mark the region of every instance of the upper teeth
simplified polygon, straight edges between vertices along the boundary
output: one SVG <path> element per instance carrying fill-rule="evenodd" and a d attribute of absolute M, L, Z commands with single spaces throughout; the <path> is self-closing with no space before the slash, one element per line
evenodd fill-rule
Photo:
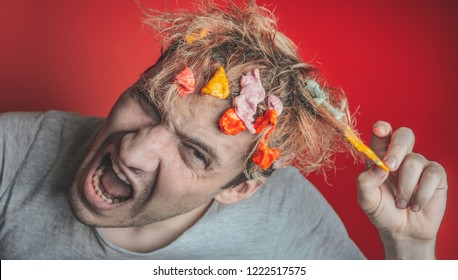
<path fill-rule="evenodd" d="M 131 185 L 131 182 L 128 180 L 126 175 L 122 172 L 117 164 L 113 162 L 113 159 L 111 158 L 112 163 L 112 167 L 118 177 L 127 184 L 130 185 Z"/>

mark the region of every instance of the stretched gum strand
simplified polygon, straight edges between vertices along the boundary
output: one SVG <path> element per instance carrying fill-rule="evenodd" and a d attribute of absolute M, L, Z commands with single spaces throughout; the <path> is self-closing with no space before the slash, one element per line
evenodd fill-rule
<path fill-rule="evenodd" d="M 390 170 L 378 156 L 366 145 L 365 145 L 353 131 L 349 126 L 347 126 L 344 132 L 345 137 L 352 145 L 354 147 L 360 152 L 364 154 L 365 156 L 371 160 L 378 166 L 384 170 L 388 172 L 390 172 Z"/>

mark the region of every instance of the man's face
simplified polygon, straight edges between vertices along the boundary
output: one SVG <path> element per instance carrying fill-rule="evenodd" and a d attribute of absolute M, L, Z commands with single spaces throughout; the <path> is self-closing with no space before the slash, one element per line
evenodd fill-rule
<path fill-rule="evenodd" d="M 176 98 L 174 110 L 161 119 L 157 112 L 142 94 L 133 86 L 122 95 L 113 108 L 92 145 L 76 176 L 70 192 L 70 200 L 73 210 L 80 220 L 90 225 L 115 227 L 138 226 L 171 218 L 208 205 L 227 183 L 242 172 L 244 157 L 247 149 L 251 142 L 251 136 L 247 133 L 241 133 L 236 136 L 225 135 L 219 131 L 217 121 L 226 107 L 225 102 L 210 96 L 196 95 Z M 197 106 L 203 99 L 207 99 L 207 106 Z"/>

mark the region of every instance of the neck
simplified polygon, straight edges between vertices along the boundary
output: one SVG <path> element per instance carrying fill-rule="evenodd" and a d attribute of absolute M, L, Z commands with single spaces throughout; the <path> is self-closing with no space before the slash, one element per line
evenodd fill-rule
<path fill-rule="evenodd" d="M 166 220 L 137 227 L 119 228 L 97 228 L 106 240 L 117 246 L 127 250 L 139 253 L 145 253 L 154 251 L 162 248 L 170 244 L 196 223 L 205 213 L 211 204 L 211 201 L 189 212 Z"/>

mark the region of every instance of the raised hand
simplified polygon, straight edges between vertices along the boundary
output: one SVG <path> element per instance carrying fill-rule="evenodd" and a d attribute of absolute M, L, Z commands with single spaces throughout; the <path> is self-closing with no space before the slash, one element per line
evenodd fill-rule
<path fill-rule="evenodd" d="M 386 258 L 422 259 L 423 258 L 435 258 L 435 245 L 437 233 L 446 208 L 447 188 L 446 172 L 442 166 L 436 162 L 428 160 L 422 155 L 413 151 L 415 142 L 415 138 L 411 129 L 401 128 L 393 132 L 391 127 L 387 122 L 379 121 L 374 125 L 372 137 L 370 146 L 384 161 L 391 171 L 389 173 L 377 166 L 370 163 L 367 169 L 360 174 L 357 179 L 358 195 L 358 200 L 361 207 L 367 214 L 372 222 L 378 229 L 384 245 Z"/>

